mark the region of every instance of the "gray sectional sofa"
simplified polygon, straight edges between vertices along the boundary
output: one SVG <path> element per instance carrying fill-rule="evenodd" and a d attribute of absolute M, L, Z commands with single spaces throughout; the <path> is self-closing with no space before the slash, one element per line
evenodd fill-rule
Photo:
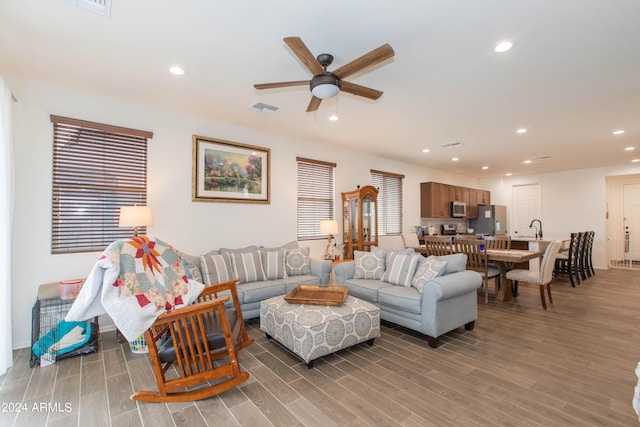
<path fill-rule="evenodd" d="M 439 346 L 439 336 L 464 325 L 467 330 L 472 330 L 477 316 L 477 289 L 482 285 L 482 276 L 474 271 L 466 270 L 466 254 L 458 254 L 426 258 L 409 249 L 404 251 L 388 253 L 380 250 L 355 254 L 354 260 L 337 264 L 334 269 L 338 284 L 349 287 L 349 294 L 377 305 L 380 309 L 381 319 L 419 332 L 427 336 L 429 345 L 434 348 Z"/>
<path fill-rule="evenodd" d="M 236 277 L 240 279 L 237 290 L 243 316 L 245 320 L 260 317 L 260 301 L 276 296 L 283 295 L 299 284 L 329 284 L 332 266 L 331 261 L 311 259 L 308 246 L 300 248 L 296 240 L 279 247 L 267 248 L 260 246 L 252 246 L 236 249 L 222 248 L 210 251 L 203 255 L 197 256 L 181 253 L 182 261 L 188 278 L 207 284 L 221 283 Z"/>

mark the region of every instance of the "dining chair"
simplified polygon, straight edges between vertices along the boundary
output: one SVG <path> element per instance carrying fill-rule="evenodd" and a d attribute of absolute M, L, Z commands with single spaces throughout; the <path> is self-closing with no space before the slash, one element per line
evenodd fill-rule
<path fill-rule="evenodd" d="M 494 279 L 495 285 L 495 294 L 497 295 L 500 284 L 501 271 L 496 267 L 490 266 L 488 262 L 488 258 L 485 245 L 483 240 L 471 239 L 456 239 L 454 251 L 457 253 L 464 253 L 467 257 L 467 269 L 479 272 L 483 278 L 483 284 L 485 303 L 488 303 L 488 285 L 490 279 Z"/>
<path fill-rule="evenodd" d="M 555 276 L 566 275 L 569 277 L 572 287 L 576 287 L 576 283 L 581 285 L 581 276 L 579 272 L 579 241 L 581 238 L 580 233 L 571 233 L 571 237 L 568 251 L 559 251 L 556 258 L 554 272 Z"/>
<path fill-rule="evenodd" d="M 585 243 L 583 261 L 584 268 L 588 278 L 595 274 L 595 270 L 593 266 L 592 252 L 595 235 L 595 231 L 586 231 Z"/>
<path fill-rule="evenodd" d="M 511 236 L 485 236 L 484 238 L 485 244 L 486 249 L 492 249 L 507 250 L 511 249 Z"/>
<path fill-rule="evenodd" d="M 435 255 L 436 256 L 441 256 L 448 255 L 453 253 L 452 248 L 452 241 L 451 237 L 447 236 L 425 236 L 424 238 L 426 253 L 427 256 Z"/>
<path fill-rule="evenodd" d="M 402 238 L 405 248 L 419 247 L 420 245 L 418 237 L 416 233 L 404 233 L 403 235 L 402 233 Z"/>
<path fill-rule="evenodd" d="M 522 269 L 515 269 L 511 270 L 506 273 L 506 278 L 513 281 L 517 294 L 518 283 L 522 282 L 538 284 L 540 288 L 540 294 L 543 307 L 546 311 L 547 307 L 545 297 L 545 286 L 548 294 L 550 304 L 553 304 L 550 283 L 553 279 L 553 273 L 555 261 L 563 241 L 551 241 L 547 247 L 543 255 L 539 270 L 535 271 Z"/>

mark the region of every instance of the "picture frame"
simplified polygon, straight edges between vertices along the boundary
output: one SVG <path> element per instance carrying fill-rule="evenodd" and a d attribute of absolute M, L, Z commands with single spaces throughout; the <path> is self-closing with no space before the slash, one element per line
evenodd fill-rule
<path fill-rule="evenodd" d="M 197 202 L 261 203 L 270 204 L 270 149 L 246 144 L 201 136 L 193 135 L 192 148 L 192 201 Z"/>

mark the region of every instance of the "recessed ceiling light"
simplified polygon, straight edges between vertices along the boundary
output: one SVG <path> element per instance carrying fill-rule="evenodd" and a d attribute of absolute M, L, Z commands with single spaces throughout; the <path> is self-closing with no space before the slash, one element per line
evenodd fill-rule
<path fill-rule="evenodd" d="M 512 174 L 510 173 L 506 173 L 505 176 L 512 176 Z"/>
<path fill-rule="evenodd" d="M 533 162 L 530 160 L 526 160 L 522 163 L 526 164 L 530 164 Z"/>
<path fill-rule="evenodd" d="M 169 70 L 172 74 L 177 75 L 181 75 L 185 74 L 185 70 L 178 66 L 172 66 Z"/>
<path fill-rule="evenodd" d="M 505 40 L 500 42 L 495 46 L 494 51 L 497 53 L 501 53 L 505 52 L 509 50 L 513 47 L 513 43 L 510 41 Z"/>
<path fill-rule="evenodd" d="M 487 166 L 482 166 L 483 171 L 484 170 L 488 170 L 490 168 Z"/>
<path fill-rule="evenodd" d="M 619 135 L 624 134 L 625 131 L 623 130 L 617 130 L 612 133 L 615 135 Z"/>
<path fill-rule="evenodd" d="M 459 158 L 457 157 L 453 157 L 455 158 L 450 159 L 455 162 L 459 161 Z"/>
<path fill-rule="evenodd" d="M 331 115 L 329 118 L 330 121 L 338 121 L 339 119 L 339 117 L 338 116 L 334 114 L 335 115 Z"/>
<path fill-rule="evenodd" d="M 640 159 L 632 159 L 632 162 L 635 163 L 636 163 L 640 162 Z"/>
<path fill-rule="evenodd" d="M 631 147 L 627 147 L 626 146 L 625 151 L 631 151 L 635 150 L 635 147 L 629 146 Z"/>
<path fill-rule="evenodd" d="M 430 151 L 430 149 L 426 148 L 421 151 L 424 153 L 429 153 Z"/>
<path fill-rule="evenodd" d="M 525 128 L 521 128 L 517 130 L 516 133 L 521 134 L 523 134 L 527 132 L 527 129 Z"/>

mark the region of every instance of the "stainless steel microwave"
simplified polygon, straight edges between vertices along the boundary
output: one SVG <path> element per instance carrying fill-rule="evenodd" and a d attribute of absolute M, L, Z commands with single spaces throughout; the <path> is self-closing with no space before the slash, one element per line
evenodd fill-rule
<path fill-rule="evenodd" d="M 465 202 L 462 202 L 455 201 L 451 202 L 451 217 L 454 218 L 462 218 L 466 216 L 466 211 L 467 207 Z"/>

